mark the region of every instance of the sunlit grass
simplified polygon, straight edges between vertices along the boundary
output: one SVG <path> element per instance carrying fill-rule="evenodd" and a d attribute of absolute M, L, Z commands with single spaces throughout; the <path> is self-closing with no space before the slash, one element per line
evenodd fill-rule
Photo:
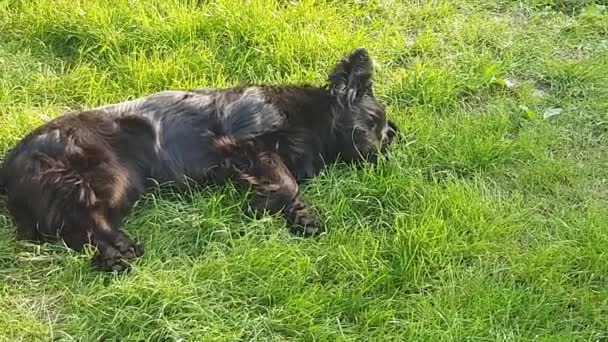
<path fill-rule="evenodd" d="M 92 271 L 88 257 L 55 244 L 42 246 L 15 241 L 9 217 L 0 210 L 0 339 L 15 340 L 307 340 L 600 340 L 608 338 L 608 265 L 605 252 L 608 247 L 608 10 L 589 1 L 500 0 L 454 1 L 86 1 L 41 0 L 0 2 L 0 151 L 5 151 L 33 127 L 67 110 L 120 101 L 171 88 L 221 87 L 245 83 L 323 83 L 334 62 L 357 46 L 366 46 L 376 61 L 375 91 L 404 133 L 388 160 L 361 170 L 333 166 L 302 189 L 327 222 L 328 235 L 316 241 L 291 237 L 279 217 L 252 219 L 242 214 L 243 195 L 230 185 L 183 194 L 157 192 L 144 197 L 126 223 L 127 230 L 144 245 L 146 252 L 128 276 L 111 276 Z M 548 117 L 551 109 L 562 109 L 559 115 Z"/>

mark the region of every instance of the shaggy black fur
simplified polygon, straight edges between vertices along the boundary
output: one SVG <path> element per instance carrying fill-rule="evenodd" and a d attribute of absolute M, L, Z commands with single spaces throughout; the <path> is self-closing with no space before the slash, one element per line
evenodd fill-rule
<path fill-rule="evenodd" d="M 187 179 L 202 183 L 233 179 L 256 190 L 250 207 L 256 211 L 282 212 L 294 233 L 312 235 L 324 232 L 322 224 L 298 191 L 298 182 L 314 176 L 328 163 L 338 161 L 353 162 L 374 160 L 377 152 L 389 146 L 397 128 L 386 117 L 383 107 L 375 99 L 372 90 L 372 65 L 366 49 L 360 48 L 338 63 L 324 87 L 300 86 L 258 86 L 187 91 L 166 91 L 135 100 L 63 115 L 31 132 L 9 153 L 0 172 L 0 183 L 8 193 L 8 206 L 21 238 L 38 241 L 62 239 L 69 247 L 79 250 L 89 243 L 97 248 L 95 263 L 104 270 L 121 270 L 127 268 L 126 261 L 142 255 L 142 248 L 121 230 L 121 222 L 133 204 L 150 185 L 150 181 L 183 184 Z"/>

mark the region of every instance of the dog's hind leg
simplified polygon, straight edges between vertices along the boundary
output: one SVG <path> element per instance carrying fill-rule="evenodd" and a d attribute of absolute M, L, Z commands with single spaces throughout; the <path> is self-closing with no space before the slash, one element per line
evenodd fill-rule
<path fill-rule="evenodd" d="M 128 268 L 127 262 L 143 254 L 142 248 L 119 229 L 119 224 L 123 219 L 112 211 L 98 207 L 94 208 L 89 208 L 64 202 L 60 203 L 51 203 L 46 209 L 47 217 L 42 217 L 42 221 L 38 220 L 34 211 L 29 211 L 24 204 L 14 201 L 9 206 L 17 227 L 17 233 L 20 239 L 35 241 L 54 240 L 61 240 L 69 247 L 77 251 L 83 250 L 87 244 L 97 248 L 92 262 L 100 269 L 106 271 L 116 270 L 121 271 Z"/>
<path fill-rule="evenodd" d="M 36 182 L 28 187 L 40 190 L 38 214 L 41 238 L 48 240 L 62 240 L 72 249 L 81 250 L 87 245 L 93 245 L 97 250 L 93 261 L 100 269 L 108 271 L 116 270 L 120 271 L 129 268 L 126 262 L 143 254 L 141 247 L 126 235 L 120 228 L 122 221 L 131 202 L 128 197 L 134 197 L 139 192 L 134 188 L 127 171 L 118 164 L 106 164 L 102 163 L 80 172 L 61 160 L 46 160 L 42 176 L 30 180 Z M 31 203 L 37 202 L 32 196 L 28 196 Z"/>
<path fill-rule="evenodd" d="M 98 268 L 105 271 L 121 271 L 129 268 L 126 262 L 143 255 L 143 250 L 140 245 L 127 236 L 121 228 L 123 221 L 131 202 L 126 198 L 138 191 L 132 189 L 132 185 L 125 171 L 119 171 L 120 167 L 116 165 L 112 170 L 102 170 L 107 172 L 107 177 L 100 178 L 99 174 L 103 171 L 94 172 L 97 176 L 92 178 L 89 184 L 95 198 L 94 204 L 88 203 L 78 203 L 82 210 L 73 214 L 65 213 L 70 216 L 70 220 L 79 230 L 75 233 L 66 230 L 66 236 L 74 235 L 77 243 L 83 238 L 82 231 L 86 233 L 86 243 L 93 245 L 97 248 L 93 261 Z M 104 179 L 103 183 L 98 181 Z"/>
<path fill-rule="evenodd" d="M 238 180 L 245 185 L 253 187 L 254 193 L 253 198 L 250 203 L 251 209 L 255 212 L 260 213 L 266 211 L 273 213 L 282 213 L 288 222 L 293 233 L 305 235 L 318 235 L 324 232 L 324 228 L 317 215 L 305 201 L 299 190 L 297 182 L 285 164 L 277 153 L 270 151 L 255 152 L 250 146 L 234 149 L 229 161 L 236 170 Z"/>
<path fill-rule="evenodd" d="M 112 210 L 99 210 L 90 212 L 90 219 L 93 227 L 92 232 L 94 239 L 92 244 L 97 248 L 97 253 L 93 260 L 94 264 L 102 270 L 107 271 L 121 271 L 127 269 L 128 265 L 126 262 L 136 258 L 143 254 L 143 249 L 134 241 L 125 234 L 118 226 L 123 218 L 117 219 L 113 215 Z"/>
<path fill-rule="evenodd" d="M 30 241 L 36 241 L 40 240 L 37 222 L 33 218 L 34 215 L 30 209 L 26 204 L 17 201 L 13 201 L 8 203 L 8 208 L 14 219 L 16 227 L 16 232 L 19 239 Z"/>
<path fill-rule="evenodd" d="M 48 235 L 44 236 L 50 240 L 61 240 L 69 247 L 80 252 L 88 245 L 93 246 L 96 250 L 92 260 L 95 266 L 104 271 L 122 271 L 130 268 L 127 262 L 142 255 L 143 251 L 141 247 L 124 233 L 119 227 L 118 222 L 122 221 L 112 217 L 112 211 L 102 207 L 79 207 L 66 210 L 58 210 L 54 216 L 53 229 L 54 236 Z"/>

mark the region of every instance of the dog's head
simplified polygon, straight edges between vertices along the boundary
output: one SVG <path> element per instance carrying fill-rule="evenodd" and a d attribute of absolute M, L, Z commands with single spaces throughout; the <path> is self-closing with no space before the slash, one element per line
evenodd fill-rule
<path fill-rule="evenodd" d="M 397 126 L 387 118 L 383 105 L 378 102 L 374 96 L 372 86 L 372 75 L 373 71 L 372 62 L 365 48 L 358 48 L 337 64 L 329 78 L 329 90 L 336 103 L 334 111 L 337 117 L 336 132 L 341 151 L 339 151 L 342 158 L 348 161 L 367 160 L 374 160 L 378 151 L 386 150 L 397 133 Z"/>

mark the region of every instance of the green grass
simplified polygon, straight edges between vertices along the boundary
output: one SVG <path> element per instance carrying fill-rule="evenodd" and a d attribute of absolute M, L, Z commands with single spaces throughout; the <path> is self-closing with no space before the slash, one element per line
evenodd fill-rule
<path fill-rule="evenodd" d="M 232 185 L 178 195 L 160 191 L 144 197 L 126 223 L 127 230 L 145 245 L 146 253 L 129 275 L 108 275 L 91 271 L 89 257 L 55 244 L 41 246 L 17 241 L 5 210 L 0 215 L 0 340 L 204 340 L 349 340 L 602 341 L 608 339 L 608 14 L 604 1 L 576 0 L 330 1 L 156 1 L 0 0 L 0 151 L 4 151 L 35 126 L 65 111 L 119 101 L 166 89 L 234 85 L 242 83 L 322 82 L 337 59 L 357 46 L 366 46 L 377 62 L 376 91 L 404 132 L 390 159 L 363 171 L 334 166 L 303 188 L 305 195 L 326 220 L 329 234 L 318 241 L 290 237 L 282 220 L 273 216 L 256 220 L 241 214 L 242 196 Z M 546 109 L 561 108 L 561 115 L 544 118 Z"/>

